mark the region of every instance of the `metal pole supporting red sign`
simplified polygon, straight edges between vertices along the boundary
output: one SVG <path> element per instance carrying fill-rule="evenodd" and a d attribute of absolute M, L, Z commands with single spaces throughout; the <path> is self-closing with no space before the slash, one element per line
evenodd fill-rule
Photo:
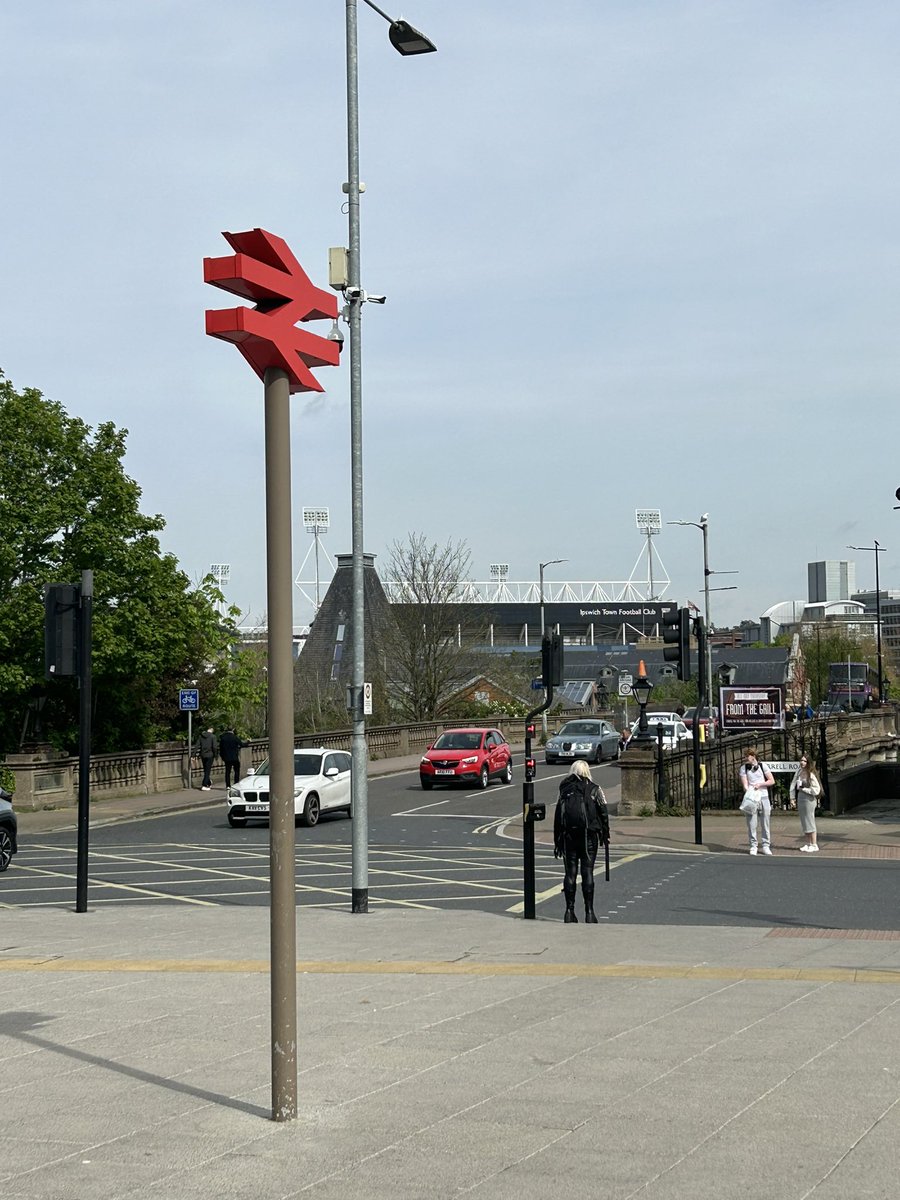
<path fill-rule="evenodd" d="M 223 233 L 235 253 L 229 256 L 204 259 L 204 281 L 255 303 L 255 307 L 206 311 L 206 333 L 234 344 L 264 383 L 266 487 L 270 799 L 270 915 L 272 1084 L 272 1116 L 277 1121 L 293 1120 L 297 1114 L 296 907 L 294 865 L 293 588 L 291 541 L 290 430 L 289 396 L 295 392 L 324 391 L 310 368 L 339 363 L 339 343 L 297 327 L 300 322 L 337 318 L 337 297 L 314 286 L 284 240 L 264 230 L 255 229 L 240 233 Z"/>

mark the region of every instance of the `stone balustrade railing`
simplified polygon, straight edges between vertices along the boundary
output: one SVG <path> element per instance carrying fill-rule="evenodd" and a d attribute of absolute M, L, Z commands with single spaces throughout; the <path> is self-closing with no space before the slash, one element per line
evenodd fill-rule
<path fill-rule="evenodd" d="M 185 742 L 171 742 L 136 751 L 93 755 L 91 759 L 90 792 L 98 796 L 154 794 L 199 786 L 202 772 L 198 762 L 190 760 Z M 15 807 L 23 811 L 72 806 L 78 802 L 78 757 L 60 756 L 47 748 L 29 754 L 7 755 L 5 765 L 12 771 L 15 783 Z M 367 728 L 369 759 L 402 758 L 423 752 L 443 729 L 451 725 L 490 725 L 501 730 L 510 741 L 524 741 L 524 719 L 500 717 L 486 722 L 435 722 Z M 295 736 L 295 746 L 324 746 L 350 750 L 351 729 L 322 733 L 304 734 Z M 241 756 L 242 774 L 261 763 L 268 753 L 267 739 L 255 739 L 245 744 Z M 220 786 L 224 784 L 224 767 L 217 759 L 212 772 L 213 782 Z"/>

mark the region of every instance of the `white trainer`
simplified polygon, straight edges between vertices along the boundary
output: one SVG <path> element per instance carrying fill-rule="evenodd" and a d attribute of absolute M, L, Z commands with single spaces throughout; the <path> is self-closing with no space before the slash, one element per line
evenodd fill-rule
<path fill-rule="evenodd" d="M 757 855 L 758 852 L 756 847 L 751 847 L 749 851 L 750 855 Z"/>
<path fill-rule="evenodd" d="M 762 851 L 764 855 L 772 856 L 773 852 L 769 846 L 764 846 Z"/>
<path fill-rule="evenodd" d="M 817 844 L 813 844 L 809 846 L 809 852 L 814 853 L 819 851 L 819 848 Z"/>

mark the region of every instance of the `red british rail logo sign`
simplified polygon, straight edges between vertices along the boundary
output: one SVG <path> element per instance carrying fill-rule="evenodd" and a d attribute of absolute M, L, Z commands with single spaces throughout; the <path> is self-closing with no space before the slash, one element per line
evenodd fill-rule
<path fill-rule="evenodd" d="M 290 392 L 325 391 L 310 368 L 339 364 L 339 343 L 298 327 L 298 323 L 337 317 L 337 299 L 334 293 L 315 287 L 284 240 L 260 228 L 244 232 L 222 234 L 236 253 L 228 256 L 203 259 L 204 281 L 255 303 L 253 308 L 243 306 L 231 309 L 206 311 L 206 334 L 234 343 L 255 372 L 263 379 L 267 368 L 280 368 L 288 374 Z"/>

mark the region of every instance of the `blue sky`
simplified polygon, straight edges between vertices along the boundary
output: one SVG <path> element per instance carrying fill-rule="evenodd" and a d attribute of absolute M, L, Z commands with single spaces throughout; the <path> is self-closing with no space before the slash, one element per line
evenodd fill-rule
<path fill-rule="evenodd" d="M 873 555 L 846 551 L 847 543 L 883 542 L 882 586 L 900 588 L 895 411 L 900 368 L 899 8 L 884 2 L 541 2 L 412 0 L 400 14 L 437 42 L 438 54 L 404 60 L 391 49 L 381 17 L 359 4 L 363 286 L 389 299 L 363 311 L 365 546 L 384 563 L 391 543 L 413 531 L 469 544 L 474 578 L 487 579 L 490 562 L 509 562 L 511 580 L 536 580 L 539 560 L 569 559 L 547 578 L 626 579 L 642 549 L 634 509 L 660 507 L 664 521 L 710 516 L 710 566 L 740 572 L 711 604 L 715 624 L 756 617 L 774 601 L 805 596 L 807 560 L 854 557 L 859 587 L 874 585 Z M 203 310 L 230 302 L 202 283 L 202 257 L 228 252 L 220 231 L 264 227 L 286 239 L 317 284 L 327 284 L 327 248 L 348 240 L 340 186 L 347 174 L 343 0 L 108 3 L 35 0 L 3 9 L 4 239 L 0 366 L 17 387 L 36 386 L 92 425 L 108 418 L 129 430 L 127 469 L 143 488 L 143 507 L 167 518 L 163 543 L 196 578 L 213 562 L 231 563 L 230 597 L 251 619 L 265 614 L 262 387 L 234 349 L 203 335 Z M 350 551 L 349 406 L 347 366 L 319 371 L 326 395 L 294 398 L 292 435 L 297 568 L 311 544 L 298 519 L 302 505 L 330 507 L 329 553 Z M 698 530 L 665 526 L 655 545 L 671 578 L 668 597 L 702 603 L 702 544 Z"/>

